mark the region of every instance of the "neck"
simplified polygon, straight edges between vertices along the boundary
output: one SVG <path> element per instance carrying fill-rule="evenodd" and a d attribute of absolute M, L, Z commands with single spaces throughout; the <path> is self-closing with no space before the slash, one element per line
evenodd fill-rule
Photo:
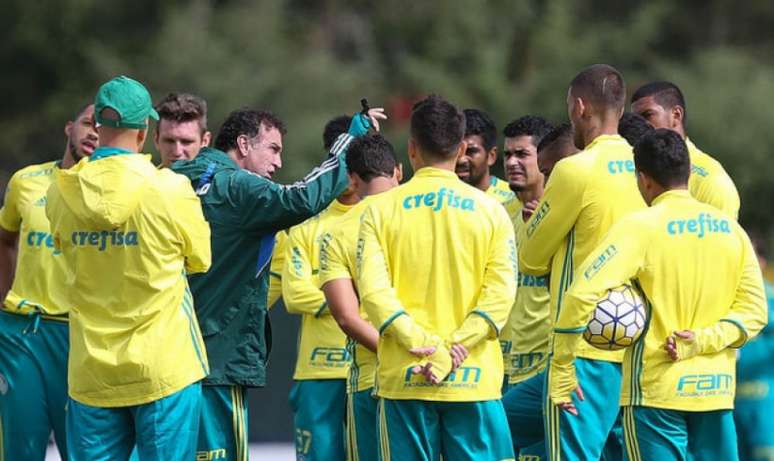
<path fill-rule="evenodd" d="M 226 153 L 240 168 L 244 169 L 244 158 L 243 158 L 239 156 L 237 151 L 233 149 L 231 149 L 226 152 Z"/>
<path fill-rule="evenodd" d="M 685 140 L 687 137 L 687 135 L 682 125 L 679 125 L 672 129 L 676 132 Z"/>
<path fill-rule="evenodd" d="M 525 188 L 517 192 L 517 196 L 522 203 L 527 203 L 534 200 L 538 200 L 542 197 L 544 188 L 542 181 L 537 181 L 536 183 Z"/>
<path fill-rule="evenodd" d="M 601 118 L 594 118 L 590 120 L 588 125 L 581 130 L 583 137 L 584 147 L 589 145 L 596 138 L 603 135 L 614 135 L 618 134 L 618 118 L 609 115 Z"/>
<path fill-rule="evenodd" d="M 65 150 L 60 166 L 61 169 L 68 169 L 75 165 L 76 161 L 68 145 Z"/>
<path fill-rule="evenodd" d="M 376 195 L 386 191 L 393 187 L 393 180 L 390 178 L 383 177 L 376 177 L 364 185 L 363 189 L 358 192 L 361 197 Z"/>
<path fill-rule="evenodd" d="M 354 205 L 360 201 L 360 196 L 355 192 L 346 192 L 342 194 L 336 199 L 342 204 L 345 205 Z"/>
<path fill-rule="evenodd" d="M 483 175 L 479 183 L 474 185 L 474 187 L 475 187 L 482 191 L 486 192 L 489 188 L 491 185 L 491 176 L 488 171 L 485 175 Z"/>

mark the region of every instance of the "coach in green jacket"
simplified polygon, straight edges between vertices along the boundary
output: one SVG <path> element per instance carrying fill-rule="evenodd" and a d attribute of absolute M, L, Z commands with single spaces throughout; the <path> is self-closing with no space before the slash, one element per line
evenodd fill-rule
<path fill-rule="evenodd" d="M 365 135 L 371 123 L 365 115 L 354 116 L 349 132 L 340 136 L 331 150 L 331 157 L 297 183 L 285 187 L 271 181 L 272 174 L 281 167 L 282 137 L 285 133 L 284 123 L 269 111 L 239 110 L 230 114 L 217 135 L 214 148 L 204 148 L 194 160 L 174 162 L 171 169 L 188 177 L 201 201 L 205 217 L 211 226 L 212 244 L 212 266 L 208 273 L 189 276 L 189 281 L 212 372 L 205 381 L 197 454 L 205 459 L 247 460 L 247 416 L 246 387 L 261 387 L 265 384 L 266 364 L 271 346 L 271 332 L 266 305 L 269 267 L 276 231 L 299 223 L 320 212 L 347 187 L 348 177 L 343 155 L 353 136 Z M 379 110 L 372 116 L 384 118 Z"/>

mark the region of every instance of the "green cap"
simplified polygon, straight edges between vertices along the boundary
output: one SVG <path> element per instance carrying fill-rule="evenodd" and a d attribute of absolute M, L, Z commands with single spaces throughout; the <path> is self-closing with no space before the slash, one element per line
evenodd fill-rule
<path fill-rule="evenodd" d="M 126 76 L 119 76 L 103 84 L 99 89 L 95 99 L 95 120 L 99 124 L 115 128 L 136 129 L 142 129 L 147 128 L 147 121 L 148 117 L 159 120 L 158 112 L 153 108 L 149 92 L 141 83 Z M 103 111 L 108 108 L 117 112 L 118 118 L 108 117 L 103 117 Z"/>

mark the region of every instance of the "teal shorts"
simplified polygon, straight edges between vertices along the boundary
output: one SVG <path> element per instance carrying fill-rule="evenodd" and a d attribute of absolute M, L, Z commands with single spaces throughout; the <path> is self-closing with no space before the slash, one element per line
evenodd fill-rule
<path fill-rule="evenodd" d="M 67 372 L 67 359 L 69 347 L 68 331 L 70 327 L 66 321 L 44 319 L 37 315 L 27 316 L 0 311 L 0 459 L 15 460 L 44 460 L 50 434 L 52 430 L 62 459 L 67 459 L 68 455 L 66 439 Z"/>
<path fill-rule="evenodd" d="M 196 445 L 201 404 L 201 384 L 196 382 L 171 395 L 149 403 L 133 406 L 113 408 L 94 407 L 69 399 L 67 414 L 67 437 L 70 460 L 100 460 L 123 461 L 128 460 L 135 445 L 139 460 L 189 460 L 196 459 Z"/>
<path fill-rule="evenodd" d="M 545 438 L 543 419 L 542 397 L 545 380 L 545 371 L 540 373 L 522 382 L 510 385 L 507 393 L 503 396 L 502 401 L 507 418 L 516 457 L 521 460 L 540 461 L 546 459 Z"/>
<path fill-rule="evenodd" d="M 372 394 L 373 388 L 348 394 L 347 399 L 347 460 L 352 461 L 363 461 L 376 460 L 378 456 L 377 406 L 378 400 Z"/>
<path fill-rule="evenodd" d="M 506 415 L 500 400 L 495 400 L 476 402 L 437 402 L 413 400 L 400 400 L 380 399 L 378 408 L 379 430 L 379 461 L 401 461 L 405 460 L 420 461 L 436 461 L 441 457 L 445 461 L 480 460 L 497 461 L 515 459 L 508 429 Z"/>
<path fill-rule="evenodd" d="M 248 457 L 248 408 L 246 396 L 247 392 L 243 386 L 217 386 L 203 385 L 202 390 L 202 405 L 197 446 L 196 459 L 227 461 L 246 461 Z"/>
<path fill-rule="evenodd" d="M 774 396 L 770 396 L 766 399 L 742 399 L 737 395 L 734 412 L 735 425 L 737 429 L 740 458 L 744 460 L 757 461 L 769 461 L 774 460 L 774 416 L 772 412 L 774 408 Z M 770 382 L 768 388 L 774 393 L 774 382 Z"/>
<path fill-rule="evenodd" d="M 610 444 L 621 446 L 620 438 L 622 433 L 619 422 L 619 400 L 622 376 L 620 364 L 610 362 L 578 358 L 575 362 L 577 379 L 583 391 L 585 400 L 580 401 L 573 397 L 579 413 L 576 417 L 550 402 L 546 386 L 543 391 L 544 419 L 548 459 L 566 461 L 583 461 L 591 459 L 602 459 L 603 453 L 616 452 L 615 448 L 608 450 Z M 619 456 L 623 456 L 622 450 L 618 448 Z"/>
<path fill-rule="evenodd" d="M 623 421 L 626 446 L 629 460 L 634 461 L 646 460 L 705 461 L 717 460 L 730 461 L 738 460 L 737 440 L 732 410 L 725 410 L 702 412 L 692 412 L 639 407 L 623 407 Z"/>
<path fill-rule="evenodd" d="M 296 457 L 297 461 L 316 461 L 343 460 L 346 456 L 345 446 L 346 379 L 329 379 L 327 380 L 298 380 L 294 382 L 289 398 L 294 418 Z"/>

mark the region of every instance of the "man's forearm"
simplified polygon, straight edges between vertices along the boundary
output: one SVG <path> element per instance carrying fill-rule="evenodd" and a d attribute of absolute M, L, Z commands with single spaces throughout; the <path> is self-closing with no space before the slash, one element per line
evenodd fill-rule
<path fill-rule="evenodd" d="M 4 300 L 12 285 L 14 276 L 17 252 L 16 239 L 17 234 L 11 234 L 2 230 L 2 237 L 0 237 L 0 303 Z"/>
<path fill-rule="evenodd" d="M 336 279 L 326 283 L 322 288 L 329 306 L 331 313 L 344 333 L 368 349 L 375 353 L 377 347 L 379 336 L 378 331 L 368 322 L 362 318 L 359 312 L 359 301 L 351 280 L 347 279 Z"/>

